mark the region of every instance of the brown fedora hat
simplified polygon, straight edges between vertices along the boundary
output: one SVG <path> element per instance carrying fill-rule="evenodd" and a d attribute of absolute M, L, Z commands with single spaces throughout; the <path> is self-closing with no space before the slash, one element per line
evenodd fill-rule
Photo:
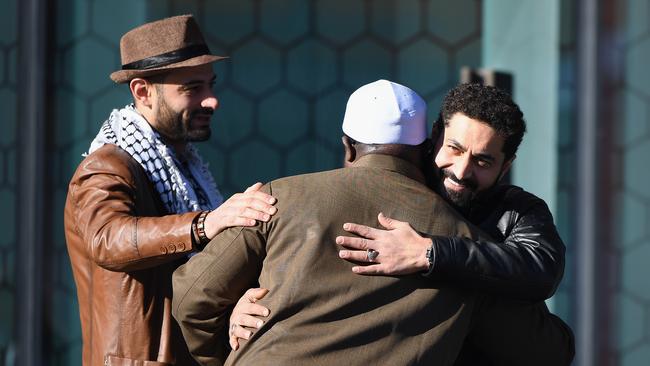
<path fill-rule="evenodd" d="M 171 69 L 196 66 L 213 62 L 226 58 L 222 56 L 211 55 L 198 26 L 192 15 L 181 15 L 147 23 L 132 30 L 123 35 L 120 41 L 121 69 L 112 73 L 110 77 L 115 83 L 125 83 L 137 77 L 151 76 Z"/>

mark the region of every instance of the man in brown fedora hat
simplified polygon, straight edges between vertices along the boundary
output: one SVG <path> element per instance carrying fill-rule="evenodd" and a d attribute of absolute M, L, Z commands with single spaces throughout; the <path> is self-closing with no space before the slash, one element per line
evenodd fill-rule
<path fill-rule="evenodd" d="M 70 183 L 65 209 L 65 234 L 78 294 L 83 341 L 83 365 L 193 365 L 176 323 L 171 316 L 171 275 L 175 269 L 219 232 L 230 226 L 252 226 L 258 221 L 268 221 L 275 212 L 274 197 L 260 191 L 258 183 L 224 202 L 206 165 L 190 142 L 207 140 L 211 134 L 210 119 L 219 102 L 211 91 L 215 78 L 211 64 L 224 58 L 211 54 L 193 17 L 187 14 L 145 24 L 126 33 L 120 41 L 122 68 L 109 76 L 117 83 L 128 84 L 134 103 L 112 112 L 91 144 L 88 155 L 78 167 Z"/>

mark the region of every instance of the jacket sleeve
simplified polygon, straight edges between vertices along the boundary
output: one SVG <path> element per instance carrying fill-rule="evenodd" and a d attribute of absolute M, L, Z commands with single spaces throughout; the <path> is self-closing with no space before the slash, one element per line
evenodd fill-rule
<path fill-rule="evenodd" d="M 136 183 L 129 166 L 132 163 L 122 157 L 106 154 L 106 149 L 93 154 L 83 161 L 71 183 L 69 192 L 73 213 L 74 226 L 86 247 L 86 252 L 89 258 L 103 268 L 115 271 L 130 271 L 150 268 L 182 257 L 192 250 L 191 225 L 198 212 L 158 217 L 143 217 L 137 211 L 136 198 L 137 194 Z"/>
<path fill-rule="evenodd" d="M 227 340 L 220 336 L 225 333 L 228 323 L 229 312 L 235 304 L 248 288 L 255 287 L 261 270 L 266 251 L 266 238 L 265 229 L 268 223 L 259 223 L 255 226 L 243 228 L 238 227 L 226 229 L 215 237 L 206 247 L 174 272 L 172 280 L 173 289 L 172 306 L 172 314 L 179 324 L 190 353 L 201 365 L 221 365 L 225 362 L 223 349 L 227 346 Z"/>
<path fill-rule="evenodd" d="M 548 366 L 546 365 L 570 366 L 575 354 L 575 339 L 570 327 L 559 318 L 549 312 L 544 302 L 530 303 L 522 303 L 499 297 L 486 296 L 483 300 L 478 302 L 472 316 L 472 323 L 461 354 L 454 365 L 459 366 L 485 364 L 504 366 L 528 365 Z M 463 353 L 468 347 L 472 349 L 476 361 L 468 361 L 472 358 Z"/>
<path fill-rule="evenodd" d="M 490 294 L 496 294 L 514 299 L 532 301 L 541 301 L 553 295 L 563 275 L 565 255 L 565 247 L 555 227 L 551 213 L 544 201 L 524 191 L 527 196 L 515 198 L 516 204 L 504 211 L 497 224 L 505 237 L 503 242 L 484 240 L 475 241 L 467 238 L 430 236 L 433 243 L 433 262 L 426 276 L 443 279 Z"/>

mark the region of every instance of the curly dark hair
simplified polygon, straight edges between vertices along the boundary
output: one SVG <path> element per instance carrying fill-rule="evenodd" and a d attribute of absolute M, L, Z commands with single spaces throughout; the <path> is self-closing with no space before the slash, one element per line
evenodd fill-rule
<path fill-rule="evenodd" d="M 497 133 L 505 139 L 503 150 L 506 161 L 514 156 L 526 131 L 526 125 L 520 108 L 513 101 L 509 94 L 495 87 L 478 84 L 460 84 L 448 92 L 444 99 L 437 125 L 440 127 L 440 120 L 444 121 L 444 125 L 447 126 L 451 117 L 459 112 L 471 118 L 485 123 L 493 128 Z"/>

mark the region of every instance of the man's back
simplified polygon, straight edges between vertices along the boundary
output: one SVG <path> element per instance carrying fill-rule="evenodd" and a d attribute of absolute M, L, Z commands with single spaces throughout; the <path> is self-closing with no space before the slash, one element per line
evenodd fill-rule
<path fill-rule="evenodd" d="M 395 218 L 410 221 L 416 230 L 439 235 L 477 235 L 440 198 L 414 179 L 420 176 L 416 168 L 403 160 L 384 155 L 368 155 L 359 160 L 354 167 L 281 179 L 268 184 L 268 189 L 278 200 L 278 212 L 269 223 L 246 229 L 230 229 L 220 235 L 201 253 L 174 275 L 174 313 L 182 328 L 191 351 L 203 362 L 213 363 L 214 335 L 222 327 L 226 310 L 244 291 L 259 279 L 259 285 L 271 291 L 261 303 L 274 311 L 266 323 L 250 342 L 231 354 L 228 363 L 257 364 L 333 364 L 340 362 L 355 364 L 452 364 L 468 329 L 474 296 L 452 288 L 433 288 L 430 283 L 417 275 L 400 278 L 388 277 L 366 277 L 355 275 L 350 270 L 351 264 L 339 259 L 335 237 L 343 233 L 342 224 L 352 221 L 376 225 L 376 213 L 381 211 Z"/>

